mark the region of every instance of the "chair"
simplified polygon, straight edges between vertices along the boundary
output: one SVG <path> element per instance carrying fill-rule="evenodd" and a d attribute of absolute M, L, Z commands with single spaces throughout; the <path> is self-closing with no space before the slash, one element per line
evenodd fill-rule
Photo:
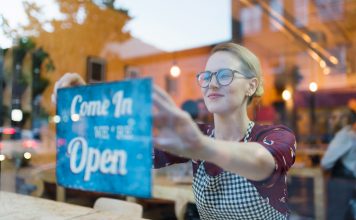
<path fill-rule="evenodd" d="M 141 218 L 142 216 L 143 211 L 143 207 L 139 204 L 121 200 L 101 197 L 96 200 L 94 204 L 94 209 L 102 211 L 107 211 L 112 212 L 119 213 L 128 217 L 133 218 Z"/>

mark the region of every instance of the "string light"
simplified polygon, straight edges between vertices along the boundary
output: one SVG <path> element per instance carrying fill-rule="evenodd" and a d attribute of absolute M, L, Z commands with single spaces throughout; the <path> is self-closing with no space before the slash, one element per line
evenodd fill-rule
<path fill-rule="evenodd" d="M 171 76 L 176 78 L 177 76 L 178 78 L 181 72 L 180 68 L 175 64 L 171 67 L 170 72 Z"/>
<path fill-rule="evenodd" d="M 11 119 L 16 122 L 20 122 L 23 118 L 23 114 L 22 110 L 18 109 L 13 109 L 11 112 Z"/>
<path fill-rule="evenodd" d="M 318 86 L 317 83 L 313 82 L 312 81 L 309 85 L 309 90 L 312 92 L 316 92 L 318 90 Z"/>
<path fill-rule="evenodd" d="M 324 68 L 323 72 L 325 75 L 329 75 L 331 71 L 330 72 L 330 68 L 326 67 L 327 68 Z"/>
<path fill-rule="evenodd" d="M 282 96 L 283 100 L 287 101 L 291 99 L 291 92 L 290 91 L 286 89 L 287 90 L 285 90 L 282 92 Z"/>

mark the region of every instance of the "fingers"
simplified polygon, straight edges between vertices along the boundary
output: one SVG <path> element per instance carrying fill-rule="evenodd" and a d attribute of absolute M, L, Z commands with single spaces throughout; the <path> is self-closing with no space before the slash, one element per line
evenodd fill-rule
<path fill-rule="evenodd" d="M 157 86 L 155 84 L 154 88 L 153 97 L 153 103 L 155 108 L 161 113 L 169 114 L 178 115 L 181 110 L 181 109 L 178 108 L 172 98 L 163 90 Z"/>
<path fill-rule="evenodd" d="M 155 146 L 155 147 L 168 148 L 177 148 L 180 143 L 179 137 L 178 139 L 175 134 L 174 131 L 167 129 L 163 129 L 165 130 L 158 131 L 158 132 L 153 138 L 153 142 Z"/>
<path fill-rule="evenodd" d="M 169 95 L 164 91 L 156 86 L 155 87 L 153 95 L 154 113 L 153 117 L 154 121 L 154 126 L 159 129 L 166 128 L 172 128 L 178 123 L 182 122 L 186 120 L 186 112 L 177 107 Z"/>
<path fill-rule="evenodd" d="M 167 102 L 168 103 L 175 105 L 175 103 L 171 97 L 162 89 L 156 85 L 154 85 L 154 94 L 155 94 L 163 100 Z"/>
<path fill-rule="evenodd" d="M 79 74 L 75 73 L 69 73 L 64 76 L 61 81 L 62 81 L 60 89 L 61 88 L 62 88 L 74 86 L 85 85 L 85 83 L 84 81 Z"/>
<path fill-rule="evenodd" d="M 168 113 L 173 111 L 171 110 L 176 106 L 173 106 L 155 93 L 153 95 L 153 102 L 154 106 L 158 111 L 158 112 L 162 113 L 164 112 Z"/>
<path fill-rule="evenodd" d="M 168 148 L 168 147 L 173 145 L 174 147 L 174 140 L 170 139 L 171 138 L 159 137 L 154 137 L 153 142 L 155 147 L 157 147 L 161 149 L 165 149 Z"/>
<path fill-rule="evenodd" d="M 153 115 L 155 126 L 159 127 L 163 126 L 164 127 L 168 127 L 172 126 L 177 122 L 183 119 L 184 115 L 185 112 L 180 109 L 174 105 L 169 103 L 168 103 L 161 98 L 163 97 L 159 97 L 156 95 L 154 95 L 153 103 L 156 111 L 154 111 L 154 115 Z"/>
<path fill-rule="evenodd" d="M 154 147 L 167 152 L 180 156 L 188 156 L 189 158 L 189 155 L 185 155 L 186 151 L 185 148 L 179 140 L 179 139 L 165 135 L 165 136 L 160 135 L 154 137 L 153 140 Z"/>
<path fill-rule="evenodd" d="M 57 93 L 58 89 L 68 87 L 81 85 L 85 85 L 85 82 L 79 74 L 75 73 L 67 73 L 61 77 L 55 84 L 53 92 L 51 96 L 52 103 L 55 104 L 56 104 Z"/>
<path fill-rule="evenodd" d="M 176 120 L 176 118 L 170 115 L 161 113 L 158 113 L 153 115 L 153 125 L 154 129 L 163 130 L 167 128 L 170 129 L 173 127 L 174 127 L 174 123 Z"/>

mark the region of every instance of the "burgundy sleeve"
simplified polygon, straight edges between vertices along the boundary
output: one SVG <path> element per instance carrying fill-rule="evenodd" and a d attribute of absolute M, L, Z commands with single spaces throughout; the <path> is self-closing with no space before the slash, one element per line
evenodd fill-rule
<path fill-rule="evenodd" d="M 156 149 L 155 148 L 152 156 L 153 158 L 153 168 L 157 169 L 160 168 L 168 166 L 173 164 L 180 163 L 184 163 L 189 161 L 190 159 L 185 158 L 173 155 L 163 151 Z"/>
<path fill-rule="evenodd" d="M 294 134 L 287 128 L 283 126 L 279 126 L 281 127 L 276 127 L 264 133 L 257 138 L 256 142 L 260 144 L 266 148 L 270 152 L 274 158 L 275 162 L 275 168 L 272 174 L 266 179 L 258 182 L 264 186 L 269 187 L 273 186 L 279 178 L 284 177 L 290 167 L 294 164 L 295 160 L 296 144 L 296 140 Z"/>

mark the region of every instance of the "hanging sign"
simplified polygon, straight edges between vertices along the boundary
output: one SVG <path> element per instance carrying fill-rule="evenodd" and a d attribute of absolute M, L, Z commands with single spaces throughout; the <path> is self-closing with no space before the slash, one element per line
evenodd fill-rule
<path fill-rule="evenodd" d="M 104 83 L 60 89 L 57 98 L 57 114 L 61 121 L 56 125 L 57 133 L 57 160 L 56 171 L 58 184 L 68 188 L 107 193 L 127 195 L 147 198 L 151 197 L 152 142 L 152 79 L 135 79 L 120 82 Z"/>

